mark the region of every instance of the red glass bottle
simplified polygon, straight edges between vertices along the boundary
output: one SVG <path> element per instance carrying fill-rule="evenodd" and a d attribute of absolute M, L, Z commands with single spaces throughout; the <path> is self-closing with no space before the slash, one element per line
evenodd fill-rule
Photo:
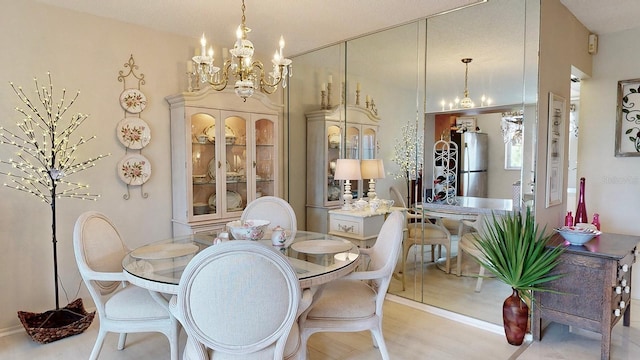
<path fill-rule="evenodd" d="M 599 215 L 598 213 L 594 213 L 592 223 L 597 229 L 598 230 L 600 230 L 600 224 Z"/>
<path fill-rule="evenodd" d="M 575 218 L 575 224 L 582 223 L 589 223 L 586 207 L 585 200 L 585 179 L 583 176 L 580 180 L 580 189 L 577 208 Z"/>
<path fill-rule="evenodd" d="M 574 225 L 574 221 L 571 210 L 570 212 L 569 210 L 565 218 L 565 226 L 572 226 Z"/>

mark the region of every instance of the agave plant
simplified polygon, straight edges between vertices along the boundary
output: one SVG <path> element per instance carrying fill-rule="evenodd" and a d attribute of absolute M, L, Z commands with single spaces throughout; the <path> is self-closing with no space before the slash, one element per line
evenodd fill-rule
<path fill-rule="evenodd" d="M 475 257 L 479 263 L 494 274 L 499 279 L 516 290 L 521 297 L 532 300 L 531 291 L 554 291 L 541 286 L 544 284 L 559 278 L 564 274 L 549 274 L 559 262 L 559 258 L 565 249 L 563 246 L 547 247 L 548 240 L 552 235 L 545 235 L 546 227 L 540 230 L 529 208 L 524 216 L 519 212 L 509 213 L 503 216 L 497 216 L 493 214 L 491 218 L 487 218 L 484 231 L 476 236 L 476 245 L 483 256 Z"/>

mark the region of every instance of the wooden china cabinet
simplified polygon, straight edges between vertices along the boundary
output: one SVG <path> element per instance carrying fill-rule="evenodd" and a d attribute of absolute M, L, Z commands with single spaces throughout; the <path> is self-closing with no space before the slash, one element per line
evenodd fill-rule
<path fill-rule="evenodd" d="M 279 162 L 282 157 L 280 143 L 282 106 L 274 104 L 263 93 L 256 93 L 245 102 L 231 90 L 220 92 L 207 88 L 198 92 L 183 93 L 165 97 L 170 106 L 171 122 L 173 229 L 174 236 L 200 232 L 221 231 L 227 222 L 238 219 L 249 202 L 261 196 L 281 196 L 282 169 Z"/>
<path fill-rule="evenodd" d="M 310 112 L 306 114 L 307 127 L 307 210 L 306 229 L 310 231 L 325 232 L 329 231 L 329 210 L 341 208 L 342 204 L 342 193 L 344 189 L 342 181 L 334 180 L 335 165 L 338 158 L 358 159 L 374 159 L 377 155 L 378 130 L 380 118 L 369 109 L 354 105 L 341 105 L 329 109 Z M 365 182 L 361 181 L 351 181 L 351 186 L 354 197 L 354 201 L 366 194 L 367 188 Z"/>

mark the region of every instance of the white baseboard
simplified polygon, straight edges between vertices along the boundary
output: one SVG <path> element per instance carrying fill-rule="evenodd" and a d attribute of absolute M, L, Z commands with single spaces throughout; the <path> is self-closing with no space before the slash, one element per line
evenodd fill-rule
<path fill-rule="evenodd" d="M 445 318 L 451 320 L 478 328 L 487 331 L 501 335 L 504 335 L 504 328 L 501 326 L 453 312 L 444 309 L 421 303 L 391 294 L 387 294 L 385 299 L 398 303 Z"/>

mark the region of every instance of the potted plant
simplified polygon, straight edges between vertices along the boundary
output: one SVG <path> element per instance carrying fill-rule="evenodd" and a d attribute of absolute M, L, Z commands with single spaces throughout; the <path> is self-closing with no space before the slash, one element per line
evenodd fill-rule
<path fill-rule="evenodd" d="M 477 247 L 481 254 L 475 258 L 481 265 L 490 271 L 498 278 L 513 289 L 512 294 L 503 303 L 503 317 L 505 334 L 509 343 L 513 345 L 522 345 L 527 328 L 527 324 L 529 317 L 529 307 L 523 298 L 530 303 L 533 301 L 532 291 L 554 291 L 543 287 L 544 284 L 560 278 L 563 274 L 551 274 L 565 248 L 563 246 L 551 247 L 546 246 L 551 235 L 545 235 L 546 228 L 540 230 L 529 208 L 524 215 L 520 212 L 509 213 L 503 216 L 493 215 L 485 220 L 485 227 L 483 231 L 475 235 Z"/>

